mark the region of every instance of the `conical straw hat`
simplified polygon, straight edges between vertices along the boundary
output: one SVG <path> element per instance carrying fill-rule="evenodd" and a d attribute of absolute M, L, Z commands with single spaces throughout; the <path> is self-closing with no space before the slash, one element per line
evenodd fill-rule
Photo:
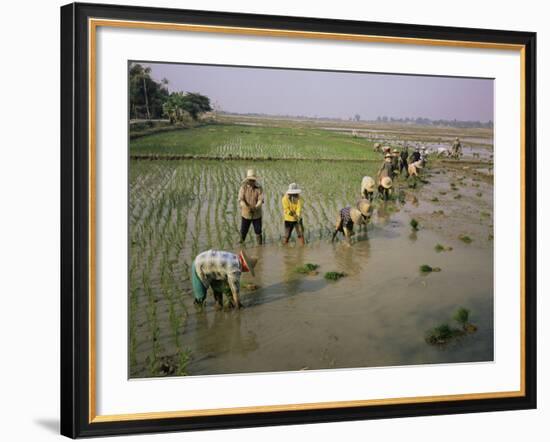
<path fill-rule="evenodd" d="M 381 180 L 381 184 L 385 189 L 389 189 L 391 188 L 393 183 L 391 178 L 389 177 L 383 177 Z"/>

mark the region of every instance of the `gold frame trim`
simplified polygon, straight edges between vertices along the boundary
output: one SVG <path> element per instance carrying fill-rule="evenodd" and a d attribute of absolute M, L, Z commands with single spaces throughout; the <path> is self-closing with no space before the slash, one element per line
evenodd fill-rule
<path fill-rule="evenodd" d="M 89 48 L 89 200 L 89 288 L 89 407 L 88 422 L 93 423 L 224 415 L 234 415 L 250 413 L 325 409 L 434 402 L 522 397 L 526 394 L 525 365 L 525 296 L 525 125 L 526 89 L 525 70 L 525 45 L 484 42 L 463 41 L 332 33 L 239 27 L 133 21 L 89 18 L 88 22 Z M 520 157 L 521 177 L 520 190 L 521 194 L 520 261 L 520 390 L 516 391 L 411 397 L 345 401 L 326 402 L 189 410 L 103 415 L 96 415 L 96 282 L 96 127 L 96 31 L 99 26 L 107 27 L 178 31 L 275 37 L 319 39 L 376 43 L 473 48 L 520 51 Z"/>

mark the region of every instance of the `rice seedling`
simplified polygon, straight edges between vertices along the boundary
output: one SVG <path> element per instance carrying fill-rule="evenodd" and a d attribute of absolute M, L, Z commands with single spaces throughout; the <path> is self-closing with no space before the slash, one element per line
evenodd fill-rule
<path fill-rule="evenodd" d="M 437 267 L 431 267 L 430 265 L 424 264 L 420 266 L 420 272 L 423 273 L 440 272 L 441 270 L 441 268 Z"/>
<path fill-rule="evenodd" d="M 410 220 L 410 224 L 411 228 L 415 231 L 418 231 L 419 229 L 419 222 L 414 218 Z"/>
<path fill-rule="evenodd" d="M 315 272 L 316 270 L 319 266 L 318 264 L 307 263 L 302 266 L 297 267 L 295 270 L 297 273 L 304 274 L 309 274 Z"/>
<path fill-rule="evenodd" d="M 445 246 L 441 244 L 438 243 L 434 248 L 436 252 L 451 251 L 453 250 L 453 248 L 449 246 Z"/>
<path fill-rule="evenodd" d="M 437 197 L 433 197 L 431 200 L 431 202 L 439 202 L 439 199 Z"/>
<path fill-rule="evenodd" d="M 459 239 L 463 242 L 467 244 L 469 244 L 473 242 L 473 239 L 467 235 L 463 234 L 462 233 L 459 237 Z"/>
<path fill-rule="evenodd" d="M 460 324 L 463 330 L 466 330 L 469 321 L 470 311 L 464 307 L 460 307 L 455 313 L 453 317 L 454 320 Z"/>
<path fill-rule="evenodd" d="M 342 272 L 332 271 L 331 272 L 327 272 L 324 274 L 324 278 L 331 281 L 336 281 L 346 276 L 346 274 Z"/>

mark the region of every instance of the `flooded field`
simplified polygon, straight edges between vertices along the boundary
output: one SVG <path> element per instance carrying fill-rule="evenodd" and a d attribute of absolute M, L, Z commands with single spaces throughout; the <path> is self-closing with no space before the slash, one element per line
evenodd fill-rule
<path fill-rule="evenodd" d="M 433 161 L 423 177 L 427 183 L 412 190 L 404 179 L 396 182 L 401 199 L 384 203 L 377 201 L 371 224 L 354 236 L 351 248 L 341 240 L 331 244 L 330 235 L 338 209 L 357 201 L 362 175 L 374 176 L 380 161 L 335 162 L 323 161 L 230 161 L 200 160 L 160 161 L 131 160 L 130 171 L 129 372 L 130 377 L 214 374 L 482 361 L 493 360 L 493 257 L 492 234 L 493 191 L 490 165 L 464 166 L 457 162 Z M 245 309 L 216 311 L 210 294 L 205 307 L 195 308 L 190 289 L 190 262 L 197 253 L 211 248 L 238 251 L 239 214 L 236 194 L 247 167 L 256 167 L 266 194 L 263 223 L 267 244 L 257 248 L 251 234 L 245 245 L 259 260 L 254 280 L 246 273 L 241 284 L 253 283 L 257 288 L 243 289 L 241 296 Z M 283 227 L 280 200 L 289 183 L 297 181 L 303 190 L 307 246 L 281 245 Z M 426 344 L 425 332 L 443 322 L 452 322 L 452 315 L 460 306 L 469 309 L 478 331 L 441 347 Z M 319 264 L 318 275 L 301 275 L 294 270 L 305 263 Z M 331 271 L 345 272 L 347 276 L 336 282 L 325 281 L 322 274 Z M 442 269 L 426 275 L 418 270 L 423 263 Z M 411 219 L 419 221 L 418 232 L 410 228 Z M 453 250 L 436 252 L 438 243 Z"/>

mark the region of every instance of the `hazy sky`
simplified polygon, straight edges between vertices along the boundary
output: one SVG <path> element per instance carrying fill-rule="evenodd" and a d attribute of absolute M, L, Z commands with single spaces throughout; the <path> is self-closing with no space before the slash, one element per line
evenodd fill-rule
<path fill-rule="evenodd" d="M 262 113 L 276 115 L 297 115 L 346 118 L 359 114 L 363 120 L 375 119 L 379 116 L 402 118 L 407 117 L 426 117 L 432 119 L 478 120 L 483 121 L 493 120 L 493 79 L 481 79 L 417 76 L 385 74 L 351 73 L 274 69 L 151 63 L 141 63 L 151 67 L 154 80 L 169 79 L 169 91 L 198 92 L 208 96 L 217 108 L 228 112 L 249 113 Z"/>

